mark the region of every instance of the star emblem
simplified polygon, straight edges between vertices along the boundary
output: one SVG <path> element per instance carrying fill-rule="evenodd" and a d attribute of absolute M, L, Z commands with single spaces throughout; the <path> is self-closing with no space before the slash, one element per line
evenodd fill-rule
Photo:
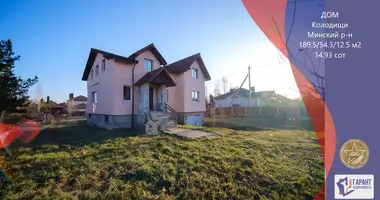
<path fill-rule="evenodd" d="M 352 146 L 351 150 L 343 150 L 344 153 L 348 154 L 348 158 L 347 163 L 350 163 L 356 159 L 360 156 L 366 151 L 364 150 L 358 150 L 358 149 L 355 142 L 354 142 Z"/>

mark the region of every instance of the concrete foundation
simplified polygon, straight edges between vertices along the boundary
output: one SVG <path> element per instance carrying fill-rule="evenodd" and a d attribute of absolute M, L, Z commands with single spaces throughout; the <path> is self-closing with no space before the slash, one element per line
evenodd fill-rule
<path fill-rule="evenodd" d="M 91 126 L 95 126 L 107 129 L 124 128 L 132 128 L 132 115 L 114 115 L 94 114 L 89 114 L 87 117 L 87 124 Z M 136 114 L 135 116 L 134 114 L 135 120 L 135 124 L 134 129 L 138 130 L 142 130 L 144 129 L 144 125 L 146 121 L 146 118 L 144 114 Z"/>
<path fill-rule="evenodd" d="M 149 94 L 150 96 L 149 90 L 150 84 L 146 83 L 138 87 L 138 93 L 139 93 L 137 101 L 137 113 L 133 115 L 135 120 L 132 120 L 132 115 L 115 115 L 93 114 L 87 114 L 87 124 L 108 129 L 121 128 L 132 128 L 132 127 L 136 130 L 145 130 L 145 126 L 147 119 L 146 113 L 150 111 L 149 108 Z M 167 89 L 165 85 L 160 85 L 157 89 L 157 97 L 156 101 L 157 105 L 157 110 L 162 111 L 160 112 L 165 112 L 165 104 L 168 101 L 167 96 Z M 191 122 L 195 120 L 190 119 L 186 120 Z M 134 126 L 132 126 L 132 121 L 134 121 Z"/>
<path fill-rule="evenodd" d="M 204 115 L 204 113 L 179 113 L 179 116 L 178 123 L 185 125 L 196 126 L 203 126 L 205 118 Z"/>

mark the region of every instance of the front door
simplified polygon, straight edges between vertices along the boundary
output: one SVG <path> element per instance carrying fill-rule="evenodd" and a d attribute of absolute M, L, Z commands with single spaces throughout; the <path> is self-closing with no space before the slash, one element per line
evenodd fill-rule
<path fill-rule="evenodd" d="M 149 90 L 149 110 L 152 111 L 153 111 L 153 90 L 154 92 L 153 87 L 150 87 Z"/>

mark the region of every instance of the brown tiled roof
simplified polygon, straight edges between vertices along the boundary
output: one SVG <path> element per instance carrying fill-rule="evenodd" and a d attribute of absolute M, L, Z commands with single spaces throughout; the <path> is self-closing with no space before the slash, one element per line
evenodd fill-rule
<path fill-rule="evenodd" d="M 87 97 L 83 96 L 84 95 L 80 95 L 78 96 L 73 98 L 74 101 L 87 101 Z"/>
<path fill-rule="evenodd" d="M 135 85 L 140 85 L 146 83 L 160 84 L 164 84 L 168 87 L 176 86 L 176 84 L 165 68 L 161 67 L 158 68 L 147 73 L 136 82 Z"/>
<path fill-rule="evenodd" d="M 233 91 L 228 92 L 224 94 L 214 97 L 214 99 L 223 99 L 234 93 L 236 93 L 240 95 L 241 96 L 245 97 L 249 97 L 249 90 L 242 88 L 238 88 L 240 89 L 237 89 Z"/>
<path fill-rule="evenodd" d="M 85 69 L 83 73 L 82 80 L 85 81 L 87 80 L 91 70 L 93 64 L 95 60 L 97 54 L 99 53 L 103 54 L 106 59 L 114 58 L 114 59 L 123 61 L 129 63 L 134 63 L 136 62 L 135 59 L 125 57 L 111 53 L 93 48 L 91 48 L 90 52 L 86 65 Z"/>
<path fill-rule="evenodd" d="M 97 53 L 99 53 L 103 54 L 106 59 L 110 59 L 113 58 L 117 60 L 122 61 L 129 63 L 137 63 L 136 57 L 142 53 L 149 50 L 157 58 L 161 65 L 166 65 L 167 63 L 166 61 L 157 49 L 153 43 L 152 43 L 147 46 L 135 52 L 128 57 L 126 57 L 118 55 L 104 51 L 93 48 L 91 48 L 90 52 L 82 78 L 83 81 L 86 81 L 91 71 L 92 66 L 95 60 Z"/>
<path fill-rule="evenodd" d="M 166 65 L 167 63 L 166 61 L 157 49 L 153 43 L 152 43 L 147 46 L 137 51 L 128 57 L 129 59 L 133 59 L 133 60 L 139 55 L 144 52 L 149 50 L 150 51 L 151 51 L 153 55 L 157 58 L 161 65 Z"/>
<path fill-rule="evenodd" d="M 86 104 L 84 103 L 80 104 L 79 104 L 74 107 L 77 109 L 86 109 Z"/>
<path fill-rule="evenodd" d="M 48 104 L 50 108 L 65 108 L 65 106 L 58 104 L 55 102 L 51 100 L 49 100 L 49 104 Z"/>
<path fill-rule="evenodd" d="M 179 74 L 183 73 L 190 69 L 191 65 L 196 61 L 197 61 L 206 80 L 211 80 L 211 78 L 209 74 L 201 57 L 200 53 L 198 53 L 183 59 L 175 62 L 166 66 L 165 65 L 165 69 L 171 72 Z"/>

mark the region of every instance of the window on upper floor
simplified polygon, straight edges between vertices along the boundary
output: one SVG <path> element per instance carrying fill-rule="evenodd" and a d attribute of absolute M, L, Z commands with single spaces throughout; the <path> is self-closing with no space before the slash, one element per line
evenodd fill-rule
<path fill-rule="evenodd" d="M 191 69 L 192 73 L 192 77 L 194 78 L 198 78 L 198 70 L 194 68 Z"/>
<path fill-rule="evenodd" d="M 100 75 L 99 74 L 99 65 L 96 65 L 96 76 Z"/>
<path fill-rule="evenodd" d="M 123 100 L 125 101 L 129 101 L 131 100 L 131 96 L 132 92 L 131 91 L 131 87 L 129 86 L 124 86 L 123 89 Z"/>
<path fill-rule="evenodd" d="M 95 91 L 93 92 L 92 93 L 91 97 L 92 103 L 97 103 L 97 92 Z"/>
<path fill-rule="evenodd" d="M 152 71 L 152 67 L 153 61 L 149 59 L 144 59 L 144 70 L 147 71 Z"/>
<path fill-rule="evenodd" d="M 199 102 L 199 91 L 192 91 L 192 101 L 195 102 Z"/>
<path fill-rule="evenodd" d="M 102 62 L 102 72 L 104 72 L 106 70 L 105 59 L 103 59 Z"/>
<path fill-rule="evenodd" d="M 91 69 L 91 81 L 93 78 L 93 69 Z"/>

